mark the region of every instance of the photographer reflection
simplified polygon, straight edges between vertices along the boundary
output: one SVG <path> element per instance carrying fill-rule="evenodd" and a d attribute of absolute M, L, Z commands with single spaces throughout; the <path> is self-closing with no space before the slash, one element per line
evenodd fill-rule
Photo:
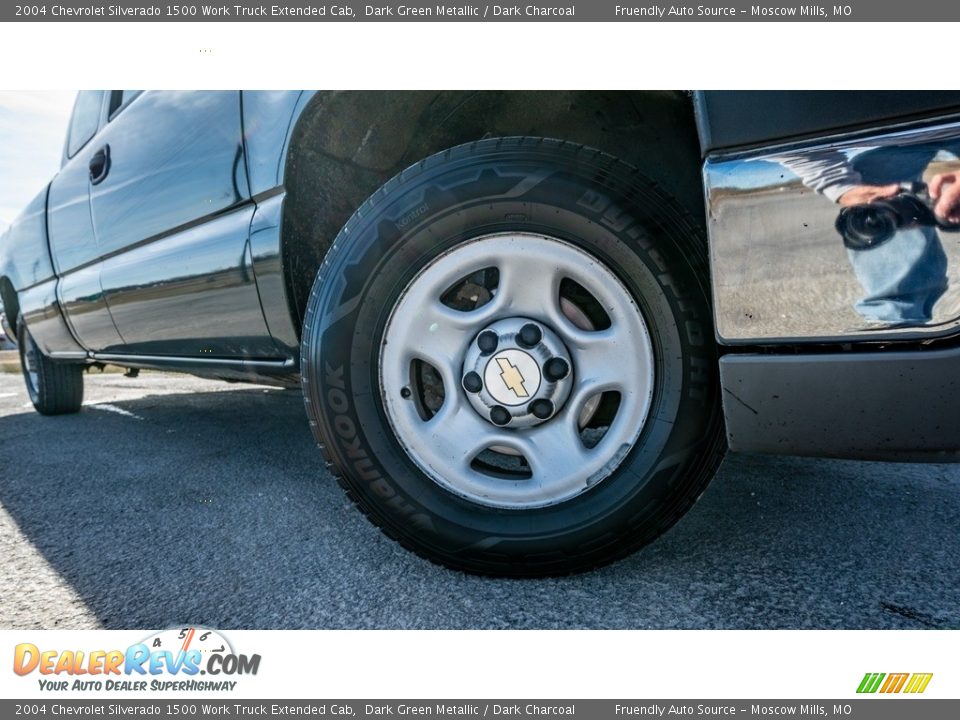
<path fill-rule="evenodd" d="M 841 206 L 836 223 L 855 274 L 865 293 L 855 304 L 855 309 L 864 317 L 885 327 L 924 324 L 932 319 L 934 306 L 947 289 L 947 260 L 938 231 L 957 229 L 960 218 L 960 172 L 940 172 L 931 177 L 928 185 L 922 182 L 923 173 L 938 154 L 947 153 L 956 157 L 960 149 L 955 143 L 930 145 L 864 148 L 853 151 L 827 149 L 802 154 L 781 156 L 776 159 L 799 176 L 803 184 Z"/>

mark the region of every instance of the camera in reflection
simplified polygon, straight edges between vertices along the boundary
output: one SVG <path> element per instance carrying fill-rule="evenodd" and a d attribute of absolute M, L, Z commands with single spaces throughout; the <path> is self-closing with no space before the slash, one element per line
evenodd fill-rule
<path fill-rule="evenodd" d="M 922 226 L 935 227 L 948 231 L 960 230 L 960 224 L 946 223 L 937 218 L 933 210 L 934 205 L 925 183 L 906 183 L 901 193 L 889 199 L 877 200 L 870 203 L 843 208 L 837 218 L 835 226 L 847 248 L 854 250 L 862 250 L 877 247 L 890 239 L 900 230 Z"/>

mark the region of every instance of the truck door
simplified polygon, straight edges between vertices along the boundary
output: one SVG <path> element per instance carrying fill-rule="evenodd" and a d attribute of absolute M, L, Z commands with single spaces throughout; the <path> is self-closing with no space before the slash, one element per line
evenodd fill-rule
<path fill-rule="evenodd" d="M 60 278 L 57 293 L 70 327 L 82 345 L 89 350 L 114 351 L 122 345 L 122 340 L 115 327 L 106 304 L 100 281 L 100 250 L 96 241 L 89 205 L 90 173 L 98 167 L 97 144 L 94 140 L 102 117 L 104 91 L 81 91 L 77 96 L 69 126 L 61 169 L 52 182 L 49 190 L 47 210 L 48 234 L 56 271 Z"/>
<path fill-rule="evenodd" d="M 131 354 L 221 358 L 267 358 L 279 355 L 264 321 L 252 269 L 248 238 L 254 208 L 249 192 L 243 152 L 240 92 L 159 92 L 111 91 L 108 98 L 107 120 L 93 145 L 108 161 L 100 177 L 91 178 L 91 212 L 98 245 L 102 254 L 101 283 L 113 319 L 125 345 L 124 351 Z"/>

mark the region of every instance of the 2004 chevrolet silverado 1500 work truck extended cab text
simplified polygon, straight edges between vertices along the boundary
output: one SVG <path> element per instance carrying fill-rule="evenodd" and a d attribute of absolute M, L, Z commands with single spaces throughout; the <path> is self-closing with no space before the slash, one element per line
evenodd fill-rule
<path fill-rule="evenodd" d="M 0 239 L 0 292 L 32 402 L 46 416 L 81 410 L 85 367 L 98 363 L 186 372 L 207 377 L 302 387 L 308 417 L 321 449 L 349 496 L 387 535 L 434 561 L 473 572 L 504 575 L 543 575 L 583 570 L 625 555 L 656 538 L 692 507 L 727 450 L 893 460 L 955 460 L 960 452 L 960 292 L 954 279 L 960 259 L 960 92 L 187 92 L 81 91 L 77 97 L 58 173 Z"/>

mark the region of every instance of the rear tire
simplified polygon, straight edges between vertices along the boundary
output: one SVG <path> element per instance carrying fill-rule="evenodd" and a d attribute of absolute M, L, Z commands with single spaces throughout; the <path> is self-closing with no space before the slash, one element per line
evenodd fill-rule
<path fill-rule="evenodd" d="M 43 415 L 56 415 L 74 413 L 81 409 L 83 398 L 83 374 L 84 366 L 79 364 L 58 362 L 44 356 L 37 346 L 22 319 L 19 323 L 18 343 L 21 367 L 30 399 L 36 410 Z"/>
<path fill-rule="evenodd" d="M 388 182 L 357 211 L 335 240 L 316 278 L 305 317 L 300 361 L 306 405 L 314 434 L 349 496 L 387 535 L 432 561 L 469 572 L 514 576 L 554 575 L 584 570 L 625 556 L 659 536 L 690 508 L 712 477 L 725 451 L 702 230 L 660 189 L 634 169 L 597 150 L 539 138 L 505 138 L 461 146 L 422 161 Z M 459 273 L 465 277 L 444 291 L 444 283 Z"/>

